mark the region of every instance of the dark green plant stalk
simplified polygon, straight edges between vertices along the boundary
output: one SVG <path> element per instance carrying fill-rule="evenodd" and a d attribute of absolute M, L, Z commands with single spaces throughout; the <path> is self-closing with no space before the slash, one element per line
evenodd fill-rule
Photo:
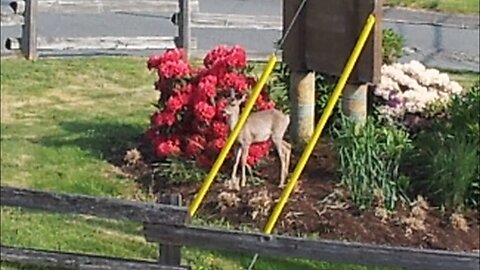
<path fill-rule="evenodd" d="M 361 209 L 369 208 L 376 199 L 376 191 L 380 191 L 380 195 L 383 200 L 383 204 L 386 208 L 392 210 L 395 206 L 397 201 L 402 198 L 408 185 L 408 181 L 399 175 L 399 165 L 404 153 L 411 148 L 411 143 L 407 133 L 390 127 L 382 127 L 377 125 L 370 117 L 364 126 L 360 126 L 342 115 L 340 122 L 340 126 L 335 129 L 335 140 L 338 152 L 339 164 L 341 176 L 341 183 L 350 191 L 350 195 L 354 204 Z"/>

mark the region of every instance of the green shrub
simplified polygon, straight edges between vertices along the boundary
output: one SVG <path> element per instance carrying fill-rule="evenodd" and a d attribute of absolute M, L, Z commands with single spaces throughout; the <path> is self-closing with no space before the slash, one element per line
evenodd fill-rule
<path fill-rule="evenodd" d="M 478 83 L 463 96 L 455 96 L 447 110 L 445 118 L 436 118 L 428 130 L 421 132 L 416 139 L 415 143 L 418 153 L 415 161 L 423 172 L 418 174 L 418 188 L 426 191 L 426 195 L 435 203 L 444 205 L 453 208 L 459 208 L 466 204 L 478 206 L 478 196 L 480 192 L 479 162 L 480 154 L 480 130 L 479 126 L 480 114 L 480 96 L 479 83 Z"/>
<path fill-rule="evenodd" d="M 477 143 L 479 142 L 480 136 L 479 117 L 480 119 L 480 81 L 477 81 L 471 89 L 461 96 L 455 96 L 452 100 L 449 115 L 449 121 L 445 122 L 440 120 L 437 124 L 438 127 L 443 128 L 443 131 L 452 135 L 457 135 L 465 134 L 468 140 Z"/>
<path fill-rule="evenodd" d="M 382 50 L 382 62 L 385 64 L 391 64 L 395 62 L 402 57 L 404 44 L 405 42 L 402 36 L 390 28 L 385 28 L 387 29 L 383 29 Z"/>
<path fill-rule="evenodd" d="M 290 81 L 290 70 L 285 63 L 281 62 L 275 67 L 272 73 L 270 83 L 269 81 L 270 91 L 270 97 L 276 104 L 278 108 L 287 113 L 290 113 L 291 106 L 289 97 Z"/>
<path fill-rule="evenodd" d="M 476 145 L 469 141 L 464 137 L 455 137 L 457 138 L 448 139 L 440 147 L 438 146 L 426 152 L 425 157 L 428 163 L 425 167 L 428 172 L 425 184 L 428 192 L 429 199 L 438 204 L 443 204 L 448 207 L 456 208 L 462 206 L 468 200 L 469 190 L 473 187 L 476 177 L 478 185 L 478 179 L 476 169 L 478 162 L 478 158 Z"/>
<path fill-rule="evenodd" d="M 153 165 L 155 168 L 154 170 L 155 178 L 159 180 L 163 183 L 179 184 L 195 182 L 200 182 L 206 177 L 207 173 L 206 171 L 201 169 L 196 165 L 194 161 L 180 159 L 171 158 Z"/>
<path fill-rule="evenodd" d="M 383 206 L 390 210 L 394 208 L 396 203 L 408 188 L 409 184 L 408 178 L 400 175 L 399 170 L 400 163 L 404 153 L 411 148 L 411 142 L 407 133 L 399 129 L 387 126 L 380 126 L 371 118 L 368 119 L 364 126 L 360 126 L 342 115 L 339 128 L 335 128 L 335 143 L 338 155 L 338 163 L 341 176 L 341 183 L 349 190 L 353 203 L 361 209 L 371 207 L 377 195 L 382 200 Z"/>
<path fill-rule="evenodd" d="M 318 119 L 320 117 L 328 102 L 329 98 L 330 98 L 335 87 L 336 82 L 336 78 L 331 76 L 320 74 L 316 74 L 316 78 L 315 82 L 316 94 L 315 92 L 316 98 L 315 104 L 316 108 L 315 111 Z M 339 100 L 332 113 L 331 119 L 334 119 L 338 117 L 338 113 L 340 112 L 341 104 L 340 100 Z"/>

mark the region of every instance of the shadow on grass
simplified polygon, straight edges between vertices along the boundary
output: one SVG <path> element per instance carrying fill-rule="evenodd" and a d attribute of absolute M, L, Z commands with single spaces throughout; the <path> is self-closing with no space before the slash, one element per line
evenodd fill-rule
<path fill-rule="evenodd" d="M 142 191 L 149 193 L 154 190 L 155 182 L 148 164 L 144 163 L 139 163 L 132 166 L 125 166 L 124 157 L 127 151 L 134 148 L 138 148 L 147 160 L 151 153 L 149 152 L 150 148 L 145 145 L 145 141 L 143 137 L 145 127 L 141 124 L 133 124 L 107 119 L 99 119 L 96 121 L 68 121 L 62 122 L 58 125 L 66 132 L 61 134 L 44 137 L 38 142 L 45 146 L 58 149 L 65 148 L 78 148 L 98 160 L 103 160 L 120 169 L 125 173 L 131 175 Z"/>
<path fill-rule="evenodd" d="M 1 262 L 2 268 L 2 270 L 4 266 L 6 270 L 67 270 L 67 268 L 55 267 L 37 266 L 32 264 L 28 264 L 13 262 L 9 262 L 3 261 Z"/>
<path fill-rule="evenodd" d="M 40 139 L 40 143 L 45 146 L 57 148 L 70 147 L 77 147 L 87 152 L 95 158 L 108 161 L 114 165 L 121 165 L 125 151 L 130 148 L 136 146 L 142 141 L 143 129 L 142 125 L 136 125 L 106 120 L 102 121 L 100 120 L 96 122 L 90 121 L 68 121 L 62 122 L 58 125 L 67 132 L 60 135 L 47 136 Z"/>

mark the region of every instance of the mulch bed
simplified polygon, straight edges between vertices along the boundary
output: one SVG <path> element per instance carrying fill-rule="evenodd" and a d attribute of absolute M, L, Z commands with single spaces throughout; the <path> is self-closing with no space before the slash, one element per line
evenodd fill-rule
<path fill-rule="evenodd" d="M 438 208 L 430 206 L 420 198 L 414 205 L 398 205 L 394 212 L 388 215 L 382 207 L 361 211 L 353 206 L 346 191 L 338 185 L 335 164 L 335 158 L 331 143 L 324 139 L 316 148 L 280 218 L 275 227 L 275 233 L 291 235 L 314 234 L 323 239 L 344 240 L 365 243 L 459 251 L 478 251 L 480 246 L 479 233 L 479 215 L 477 210 L 470 210 L 458 215 L 443 211 Z M 224 183 L 216 181 L 212 186 L 199 210 L 198 215 L 207 220 L 224 220 L 237 227 L 244 226 L 261 230 L 265 224 L 282 191 L 278 186 L 279 176 L 279 164 L 273 152 L 258 172 L 266 181 L 258 185 L 248 185 L 239 191 L 229 190 Z M 151 171 L 148 162 L 148 151 L 139 143 L 137 147 L 145 158 L 131 163 L 118 164 L 124 172 L 136 178 L 143 185 L 151 185 Z M 156 181 L 153 188 L 153 192 L 170 193 L 181 193 L 186 205 L 191 201 L 202 183 L 175 185 Z M 296 164 L 298 157 L 292 156 L 290 173 Z"/>

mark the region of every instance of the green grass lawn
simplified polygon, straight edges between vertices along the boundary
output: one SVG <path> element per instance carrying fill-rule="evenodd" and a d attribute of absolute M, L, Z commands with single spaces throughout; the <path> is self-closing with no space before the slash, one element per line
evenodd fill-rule
<path fill-rule="evenodd" d="M 454 80 L 461 84 L 465 89 L 469 89 L 470 88 L 479 80 L 480 80 L 480 74 L 476 72 L 470 71 L 462 71 L 446 70 L 440 70 L 449 74 L 450 79 Z"/>
<path fill-rule="evenodd" d="M 480 12 L 480 4 L 478 0 L 385 0 L 384 3 L 388 5 L 397 6 L 426 9 L 444 12 L 453 13 L 476 14 L 477 16 Z"/>
<path fill-rule="evenodd" d="M 138 190 L 133 180 L 127 178 L 107 160 L 123 149 L 147 127 L 153 108 L 150 104 L 156 100 L 157 94 L 153 89 L 154 74 L 150 74 L 146 68 L 145 59 L 133 58 L 73 58 L 69 59 L 52 59 L 30 62 L 11 59 L 1 59 L 1 177 L 2 185 L 129 199 L 152 201 L 151 197 Z M 83 216 L 52 214 L 5 207 L 1 209 L 1 244 L 8 245 L 132 258 L 156 260 L 158 245 L 146 243 L 141 233 L 141 224 L 108 220 Z M 221 252 L 214 252 L 185 247 L 183 259 L 195 269 L 244 269 L 251 257 Z M 260 258 L 256 265 L 257 270 L 290 269 L 319 270 L 340 269 L 348 270 L 379 269 L 345 265 L 339 265 L 301 260 L 285 260 Z M 12 264 L 2 263 L 1 269 L 39 269 Z"/>

